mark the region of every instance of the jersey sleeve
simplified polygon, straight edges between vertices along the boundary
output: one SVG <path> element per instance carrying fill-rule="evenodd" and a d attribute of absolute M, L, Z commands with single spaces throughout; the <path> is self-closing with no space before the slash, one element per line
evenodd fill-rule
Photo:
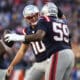
<path fill-rule="evenodd" d="M 25 34 L 27 33 L 27 29 L 25 27 L 22 31 L 22 34 L 26 35 Z"/>
<path fill-rule="evenodd" d="M 22 32 L 24 35 L 28 34 L 28 31 L 27 30 L 29 29 L 25 28 L 22 30 Z M 26 41 L 22 42 L 25 44 L 30 44 Z"/>

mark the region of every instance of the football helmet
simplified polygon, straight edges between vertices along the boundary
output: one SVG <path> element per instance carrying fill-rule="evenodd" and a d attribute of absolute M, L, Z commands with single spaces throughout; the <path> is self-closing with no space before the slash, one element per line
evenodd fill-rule
<path fill-rule="evenodd" d="M 25 19 L 26 19 L 28 23 L 32 25 L 36 25 L 38 21 L 39 13 L 39 8 L 38 10 L 37 6 L 31 5 L 27 5 L 29 6 L 25 6 L 23 11 L 23 15 Z"/>
<path fill-rule="evenodd" d="M 48 3 L 44 5 L 41 11 L 41 15 L 46 16 L 56 16 L 57 17 L 58 12 L 58 8 L 57 7 L 54 3 L 50 2 L 48 2 Z"/>
<path fill-rule="evenodd" d="M 31 5 L 27 5 L 29 6 L 25 6 L 23 12 L 23 16 L 26 17 L 31 16 L 37 13 L 39 13 L 39 8 L 38 10 L 37 6 Z"/>

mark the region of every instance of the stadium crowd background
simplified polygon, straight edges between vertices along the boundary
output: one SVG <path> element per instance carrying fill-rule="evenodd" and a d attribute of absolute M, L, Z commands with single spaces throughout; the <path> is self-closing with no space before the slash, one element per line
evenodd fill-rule
<path fill-rule="evenodd" d="M 58 7 L 62 10 L 67 19 L 67 23 L 68 22 L 71 33 L 72 39 L 72 47 L 75 54 L 75 59 L 76 61 L 75 66 L 72 72 L 72 80 L 80 80 L 80 0 L 0 0 L 0 37 L 1 37 L 4 31 L 4 30 L 8 29 L 12 30 L 12 31 L 17 33 L 22 34 L 22 29 L 27 26 L 27 24 L 23 18 L 22 12 L 25 5 L 32 4 L 34 4 L 38 6 L 39 8 L 40 10 L 44 4 L 48 1 L 50 1 L 55 2 Z M 29 68 L 28 67 L 27 63 L 25 59 L 26 58 L 24 58 L 21 63 L 19 63 L 16 67 L 17 69 L 21 69 L 17 71 L 13 71 L 14 77 L 10 77 L 12 78 L 9 80 L 23 80 L 24 76 L 25 69 Z M 6 65 L 6 69 L 7 67 L 8 66 L 15 55 L 20 46 L 20 43 L 15 43 L 13 47 L 12 48 L 13 50 L 11 54 L 9 55 L 8 56 L 6 52 L 4 55 L 4 62 Z M 19 74 L 19 76 L 16 76 L 16 74 Z M 30 49 L 28 52 L 31 53 Z M 30 67 L 31 64 L 28 63 Z M 28 58 L 27 56 L 26 60 Z M 24 68 L 24 69 L 21 68 L 25 67 Z M 29 54 L 28 56 L 30 56 Z"/>

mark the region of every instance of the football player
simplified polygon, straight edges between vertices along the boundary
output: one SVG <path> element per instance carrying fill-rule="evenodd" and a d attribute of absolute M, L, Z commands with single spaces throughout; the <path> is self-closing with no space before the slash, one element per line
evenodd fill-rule
<path fill-rule="evenodd" d="M 25 53 L 26 49 L 27 49 L 29 44 L 31 45 L 35 55 L 36 59 L 36 63 L 34 63 L 30 70 L 28 72 L 27 80 L 36 80 L 40 78 L 38 77 L 41 77 L 44 73 L 45 72 L 46 76 L 45 74 L 45 79 L 48 80 L 67 80 L 71 77 L 69 77 L 74 64 L 74 56 L 69 43 L 69 30 L 67 25 L 64 20 L 58 19 L 58 9 L 56 5 L 51 3 L 47 3 L 42 9 L 42 14 L 44 15 L 39 21 L 38 18 L 38 13 L 37 13 L 34 15 L 33 13 L 38 10 L 35 10 L 34 12 L 34 8 L 32 8 L 29 6 L 25 7 L 23 13 L 24 17 L 26 18 L 27 22 L 29 22 L 30 25 L 31 26 L 26 29 L 25 30 L 26 35 L 24 36 L 23 34 L 21 37 L 20 36 L 15 34 L 18 38 L 19 39 L 21 38 L 24 42 L 25 41 L 22 45 L 15 58 L 12 62 L 8 69 L 7 74 L 10 74 L 14 66 L 21 60 Z M 11 36 L 7 35 L 8 38 L 6 40 L 10 41 Z M 28 9 L 30 11 L 31 9 L 32 13 L 33 14 L 30 14 L 31 12 L 28 13 Z"/>
<path fill-rule="evenodd" d="M 12 49 L 11 48 L 13 44 L 13 42 L 5 42 L 3 38 L 4 35 L 8 33 L 10 33 L 10 31 L 9 30 L 5 30 L 4 33 L 5 34 L 1 37 L 0 42 L 0 80 L 5 80 L 6 71 L 8 66 L 4 59 L 4 57 L 5 53 L 10 56 L 11 52 L 12 54 Z"/>
<path fill-rule="evenodd" d="M 73 68 L 74 64 L 74 54 L 71 48 L 70 39 L 70 34 L 68 26 L 65 20 L 66 19 L 64 15 L 63 15 L 62 19 L 57 18 L 58 16 L 57 14 L 56 16 L 57 9 L 56 11 L 57 7 L 56 6 L 57 5 L 51 6 L 52 3 L 49 3 L 47 4 L 42 8 L 41 13 L 45 16 L 47 16 L 48 22 L 47 24 L 50 28 L 50 25 L 53 26 L 49 29 L 51 30 L 52 27 L 52 31 L 51 34 L 53 35 L 51 36 L 54 40 L 53 39 L 54 46 L 53 44 L 54 48 L 53 53 L 51 57 L 53 57 L 51 61 L 53 66 L 52 66 L 49 68 L 48 68 L 51 73 L 50 74 L 50 76 L 48 75 L 48 79 L 45 79 L 47 80 L 51 79 L 49 80 L 70 80 L 71 76 L 71 72 Z M 55 8 L 55 9 L 50 9 L 53 8 L 54 8 L 54 7 L 55 6 Z M 43 23 L 42 19 L 41 22 Z M 49 74 L 48 72 L 47 75 L 48 74 Z"/>

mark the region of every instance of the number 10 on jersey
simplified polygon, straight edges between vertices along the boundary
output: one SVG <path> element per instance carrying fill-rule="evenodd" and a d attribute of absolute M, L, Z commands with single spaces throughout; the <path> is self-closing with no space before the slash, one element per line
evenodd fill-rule
<path fill-rule="evenodd" d="M 43 42 L 41 41 L 38 42 L 38 41 L 34 42 L 31 42 L 32 47 L 36 55 L 38 55 L 38 54 L 43 52 L 47 49 L 46 48 Z"/>

